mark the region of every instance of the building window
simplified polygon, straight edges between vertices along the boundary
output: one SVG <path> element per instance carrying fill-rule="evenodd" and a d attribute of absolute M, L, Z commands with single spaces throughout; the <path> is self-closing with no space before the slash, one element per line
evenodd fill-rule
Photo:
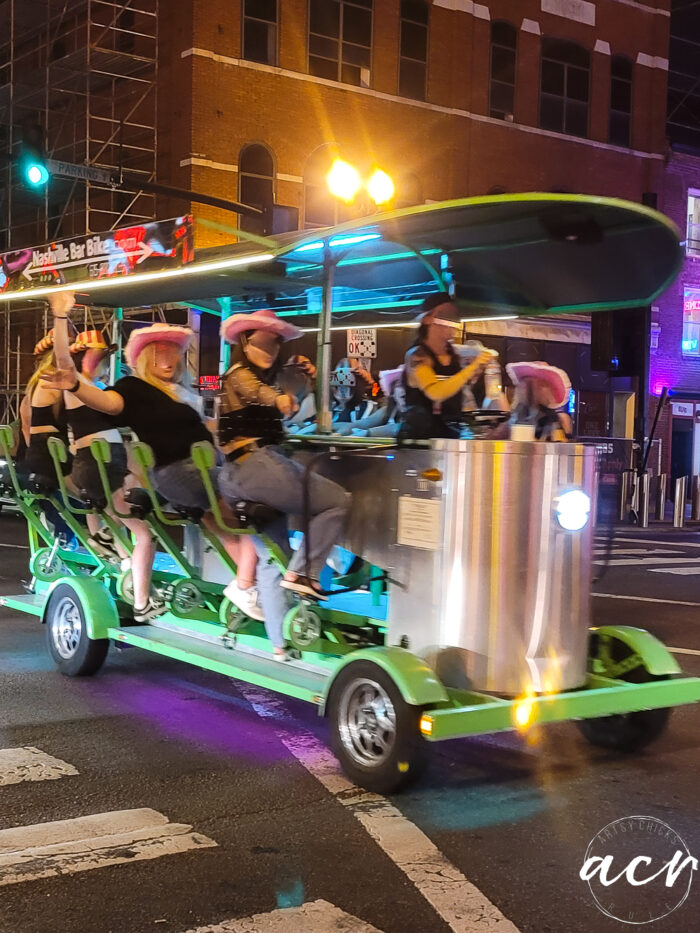
<path fill-rule="evenodd" d="M 684 289 L 682 351 L 683 355 L 700 359 L 700 289 Z"/>
<path fill-rule="evenodd" d="M 264 215 L 242 215 L 240 222 L 241 229 L 261 235 L 266 235 L 271 232 L 272 214 L 274 199 L 274 169 L 273 158 L 270 152 L 264 145 L 252 144 L 242 148 L 239 158 L 239 201 L 244 204 L 262 209 Z"/>
<path fill-rule="evenodd" d="M 331 226 L 349 219 L 351 215 L 349 207 L 331 194 L 326 179 L 331 167 L 334 155 L 329 147 L 323 147 L 312 154 L 307 163 L 304 174 L 304 227 Z"/>
<path fill-rule="evenodd" d="M 489 97 L 489 116 L 512 122 L 514 111 L 517 34 L 517 30 L 510 22 L 496 21 L 491 24 L 491 51 Z"/>
<path fill-rule="evenodd" d="M 629 148 L 630 142 L 631 114 L 632 110 L 632 87 L 633 65 L 631 60 L 623 56 L 613 56 L 611 60 L 611 86 L 609 132 L 609 143 Z"/>
<path fill-rule="evenodd" d="M 372 32 L 372 16 L 373 0 L 310 0 L 309 11 L 309 71 L 312 75 L 349 84 L 368 87 L 370 83 Z"/>
<path fill-rule="evenodd" d="M 399 83 L 399 95 L 405 97 L 418 100 L 425 100 L 426 90 L 429 4 L 423 0 L 401 0 Z"/>
<path fill-rule="evenodd" d="M 244 5 L 243 36 L 243 59 L 270 65 L 277 65 L 277 39 L 278 7 L 277 0 L 245 0 Z"/>
<path fill-rule="evenodd" d="M 539 126 L 545 129 L 582 137 L 588 136 L 588 120 L 590 56 L 587 50 L 573 42 L 546 38 L 542 42 L 542 47 Z"/>
<path fill-rule="evenodd" d="M 700 256 L 700 190 L 690 189 L 688 193 L 687 226 L 686 237 L 686 254 L 696 256 Z"/>

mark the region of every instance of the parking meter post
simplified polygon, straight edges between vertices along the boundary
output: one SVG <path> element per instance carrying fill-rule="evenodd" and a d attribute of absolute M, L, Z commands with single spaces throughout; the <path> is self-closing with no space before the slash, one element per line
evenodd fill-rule
<path fill-rule="evenodd" d="M 700 475 L 696 475 L 692 477 L 691 498 L 691 520 L 695 522 L 700 521 Z"/>
<path fill-rule="evenodd" d="M 619 521 L 625 521 L 628 514 L 629 476 L 630 478 L 630 471 L 623 471 L 621 475 L 620 488 L 620 500 Z"/>
<path fill-rule="evenodd" d="M 687 476 L 676 478 L 674 497 L 673 528 L 683 528 L 685 523 L 685 510 L 687 490 Z"/>
<path fill-rule="evenodd" d="M 655 517 L 657 521 L 663 521 L 665 517 L 665 513 L 667 490 L 668 475 L 664 473 L 657 476 L 656 499 Z"/>
<path fill-rule="evenodd" d="M 638 487 L 639 491 L 638 500 L 638 526 L 642 528 L 647 528 L 649 524 L 649 510 L 650 488 L 650 473 L 646 472 L 638 477 Z"/>

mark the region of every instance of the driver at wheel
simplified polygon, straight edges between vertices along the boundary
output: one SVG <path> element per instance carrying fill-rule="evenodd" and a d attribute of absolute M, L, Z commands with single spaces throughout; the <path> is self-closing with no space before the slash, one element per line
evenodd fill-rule
<path fill-rule="evenodd" d="M 458 311 L 446 292 L 438 292 L 427 296 L 422 303 L 417 338 L 406 354 L 403 380 L 406 391 L 406 406 L 398 439 L 454 438 L 459 436 L 459 431 L 453 425 L 461 419 L 462 410 L 466 407 L 464 395 L 466 387 L 478 377 L 493 357 L 492 351 L 482 350 L 468 366 L 452 345 L 453 337 L 461 328 Z"/>

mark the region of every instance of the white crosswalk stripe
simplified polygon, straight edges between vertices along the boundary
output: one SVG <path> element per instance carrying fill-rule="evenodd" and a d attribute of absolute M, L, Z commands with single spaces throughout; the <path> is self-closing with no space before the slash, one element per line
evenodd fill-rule
<path fill-rule="evenodd" d="M 619 567 L 643 567 L 651 573 L 671 574 L 687 576 L 700 575 L 700 556 L 696 556 L 697 550 L 689 555 L 685 549 L 689 547 L 695 547 L 699 545 L 685 542 L 676 546 L 668 542 L 652 541 L 630 538 L 615 538 L 610 546 L 603 537 L 596 537 L 593 555 L 594 564 L 598 566 Z"/>
<path fill-rule="evenodd" d="M 200 927 L 188 933 L 381 933 L 376 927 L 348 914 L 324 900 L 319 900 L 296 907 L 280 909 L 267 913 L 236 920 L 230 920 L 211 926 Z"/>
<path fill-rule="evenodd" d="M 0 831 L 0 886 L 60 875 L 70 874 L 124 863 L 157 858 L 190 850 L 217 846 L 213 840 L 194 832 L 189 825 L 170 823 L 167 817 L 152 809 L 141 809 L 107 812 L 84 817 L 17 827 Z"/>
<path fill-rule="evenodd" d="M 30 782 L 35 782 L 58 779 L 80 773 L 72 765 L 51 756 L 34 747 L 23 747 L 0 749 L 0 786 Z"/>
<path fill-rule="evenodd" d="M 94 814 L 71 819 L 46 822 L 0 830 L 0 886 L 85 871 L 128 862 L 152 859 L 196 849 L 215 847 L 217 843 L 205 836 L 193 831 L 191 825 L 170 823 L 167 817 L 153 809 L 143 808 Z M 0 787 L 27 782 L 51 781 L 80 774 L 75 767 L 32 746 L 0 749 Z"/>

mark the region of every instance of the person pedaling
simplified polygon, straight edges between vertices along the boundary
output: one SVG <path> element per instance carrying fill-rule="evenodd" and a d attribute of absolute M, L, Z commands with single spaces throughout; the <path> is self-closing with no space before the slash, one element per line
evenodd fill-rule
<path fill-rule="evenodd" d="M 43 385 L 44 376 L 55 369 L 54 342 L 54 333 L 53 329 L 38 341 L 34 348 L 35 367 L 20 406 L 21 430 L 26 446 L 16 464 L 18 475 L 24 479 L 33 476 L 47 489 L 56 490 L 57 483 L 54 465 L 48 445 L 49 437 L 56 437 L 67 443 L 68 438 L 62 394 L 59 390 Z M 67 546 L 74 536 L 53 503 L 44 499 L 39 506 L 45 518 L 51 525 L 56 536 Z"/>
<path fill-rule="evenodd" d="M 186 365 L 185 354 L 194 334 L 188 327 L 159 323 L 133 330 L 125 348 L 126 362 L 134 374 L 121 378 L 111 387 L 103 390 L 80 379 L 73 362 L 43 380 L 50 386 L 68 391 L 87 406 L 111 417 L 113 426 L 131 429 L 140 440 L 151 447 L 155 460 L 152 478 L 155 489 L 175 506 L 203 511 L 202 521 L 221 541 L 226 551 L 237 566 L 239 576 L 248 581 L 254 597 L 256 550 L 245 538 L 220 531 L 208 509 L 209 502 L 199 471 L 191 459 L 190 450 L 194 442 L 214 441 L 200 414 L 198 397 L 185 386 Z M 131 562 L 134 595 L 134 621 L 144 623 L 164 612 L 166 608 L 151 596 L 151 584 L 155 545 L 146 523 L 128 519 L 123 522 L 136 535 Z M 260 612 L 252 605 L 247 613 L 253 618 L 262 619 Z M 217 488 L 217 468 L 211 471 L 212 484 Z"/>
<path fill-rule="evenodd" d="M 66 486 L 76 499 L 97 502 L 103 499 L 104 492 L 97 464 L 90 449 L 91 440 L 102 439 L 109 443 L 110 459 L 105 468 L 110 489 L 113 493 L 121 488 L 128 472 L 126 449 L 119 432 L 107 416 L 88 407 L 72 393 L 63 391 L 64 415 L 70 439 L 71 469 L 66 478 Z M 80 382 L 94 386 L 106 375 L 109 357 L 114 348 L 107 345 L 102 334 L 95 329 L 79 333 L 70 345 L 68 333 L 68 315 L 72 306 L 72 294 L 61 293 L 50 297 L 54 320 L 54 353 L 58 370 L 68 368 L 72 365 L 78 370 Z M 109 559 L 127 558 L 127 552 L 120 547 L 97 513 L 91 511 L 86 518 L 90 536 L 88 542 L 96 552 Z"/>
<path fill-rule="evenodd" d="M 568 403 L 571 387 L 568 375 L 562 370 L 541 361 L 531 362 L 506 363 L 506 370 L 516 389 L 516 393 L 513 406 L 512 426 L 530 425 L 534 429 L 534 440 L 561 442 L 572 440 L 572 423 L 569 414 L 559 410 Z"/>
<path fill-rule="evenodd" d="M 459 423 L 471 396 L 464 397 L 464 389 L 478 377 L 494 356 L 493 351 L 483 349 L 468 365 L 452 345 L 452 336 L 462 328 L 458 311 L 446 292 L 437 292 L 427 296 L 422 303 L 418 320 L 420 325 L 416 339 L 406 354 L 403 380 L 406 391 L 406 406 L 398 436 L 400 440 L 459 437 L 459 429 L 453 425 Z"/>
<path fill-rule="evenodd" d="M 280 447 L 285 438 L 282 419 L 294 413 L 296 401 L 275 385 L 281 367 L 279 356 L 281 344 L 298 337 L 301 331 L 280 319 L 269 308 L 250 313 L 233 315 L 221 324 L 221 338 L 234 345 L 231 368 L 224 375 L 219 404 L 218 440 L 227 460 L 220 477 L 220 490 L 226 503 L 233 507 L 241 500 L 259 502 L 282 513 L 284 517 L 265 527 L 265 534 L 289 554 L 289 539 L 286 516 L 303 514 L 305 473 L 303 466 L 286 456 Z M 283 634 L 283 620 L 291 604 L 289 590 L 314 599 L 326 599 L 318 581 L 331 549 L 341 536 L 350 503 L 350 495 L 337 484 L 312 472 L 307 476 L 309 505 L 308 538 L 292 556 L 284 579 L 275 563 L 271 561 L 262 541 L 256 537 L 255 544 L 258 554 L 258 584 L 267 633 L 273 645 L 276 658 L 287 659 Z"/>

